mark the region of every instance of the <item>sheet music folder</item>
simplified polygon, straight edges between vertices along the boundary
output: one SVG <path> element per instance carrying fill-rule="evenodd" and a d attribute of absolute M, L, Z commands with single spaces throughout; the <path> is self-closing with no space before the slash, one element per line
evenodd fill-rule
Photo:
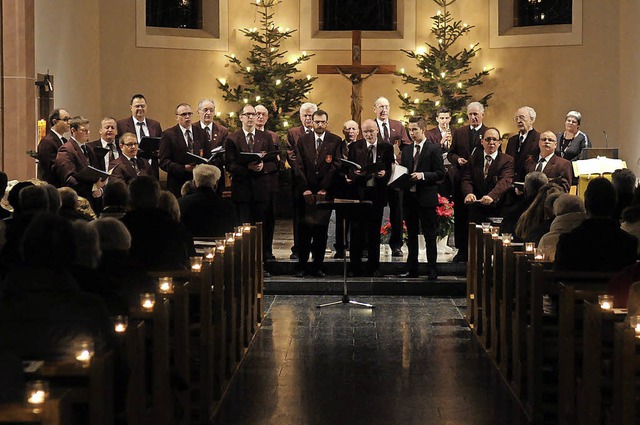
<path fill-rule="evenodd" d="M 412 186 L 415 182 L 411 181 L 411 177 L 407 168 L 398 164 L 394 164 L 392 168 L 392 173 L 388 183 L 388 186 L 394 189 L 403 190 Z"/>
<path fill-rule="evenodd" d="M 161 138 L 159 137 L 143 137 L 139 143 L 139 147 L 140 151 L 139 156 L 143 158 L 150 159 L 159 149 L 160 142 Z"/>

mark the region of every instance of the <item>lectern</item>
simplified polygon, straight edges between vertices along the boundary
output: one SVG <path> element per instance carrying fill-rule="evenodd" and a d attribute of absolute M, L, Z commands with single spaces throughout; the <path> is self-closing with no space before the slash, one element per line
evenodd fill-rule
<path fill-rule="evenodd" d="M 318 207 L 329 209 L 334 209 L 342 214 L 343 218 L 343 223 L 345 231 L 343 234 L 343 246 L 346 246 L 346 223 L 347 217 L 354 217 L 369 213 L 372 206 L 372 201 L 363 201 L 347 199 L 334 199 L 334 202 L 319 202 Z M 347 258 L 346 254 L 343 258 L 343 295 L 341 300 L 318 305 L 315 307 L 319 308 L 342 304 L 350 304 L 370 308 L 375 308 L 374 305 L 351 300 L 348 294 L 348 287 Z"/>

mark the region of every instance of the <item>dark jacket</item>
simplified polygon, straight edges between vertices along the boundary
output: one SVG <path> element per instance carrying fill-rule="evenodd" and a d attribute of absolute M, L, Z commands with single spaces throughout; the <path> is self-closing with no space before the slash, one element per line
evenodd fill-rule
<path fill-rule="evenodd" d="M 198 237 L 224 237 L 226 232 L 232 232 L 237 221 L 235 207 L 233 203 L 223 198 L 212 189 L 205 187 L 198 187 L 194 193 L 185 196 L 179 199 L 180 210 L 181 214 L 181 220 L 193 236 Z"/>

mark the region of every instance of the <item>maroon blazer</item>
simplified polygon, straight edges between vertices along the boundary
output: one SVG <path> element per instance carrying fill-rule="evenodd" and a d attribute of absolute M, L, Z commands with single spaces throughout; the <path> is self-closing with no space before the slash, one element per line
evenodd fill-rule
<path fill-rule="evenodd" d="M 73 139 L 70 140 L 63 144 L 58 151 L 54 165 L 55 170 L 59 180 L 63 186 L 67 186 L 72 188 L 81 196 L 86 198 L 91 201 L 92 199 L 92 188 L 94 181 L 82 181 L 75 178 L 77 173 L 90 165 L 96 163 L 96 158 L 92 149 L 88 146 L 88 157 L 85 156 L 81 149 Z"/>
<path fill-rule="evenodd" d="M 210 145 L 211 143 L 211 150 L 219 146 L 225 146 L 229 133 L 228 129 L 220 124 L 212 121 L 212 131 Z M 193 123 L 192 122 L 192 126 L 203 132 L 206 137 L 206 132 L 201 126 L 200 120 Z"/>
<path fill-rule="evenodd" d="M 263 168 L 260 172 L 255 172 L 249 169 L 247 164 L 242 163 L 239 159 L 240 152 L 250 152 L 249 147 L 244 132 L 241 127 L 241 129 L 228 136 L 225 152 L 226 169 L 231 175 L 231 200 L 235 202 L 267 202 L 270 197 L 270 178 L 268 174 L 273 172 L 277 167 L 275 162 L 269 161 L 264 163 Z M 254 129 L 254 152 L 270 152 L 275 150 L 273 142 L 268 133 Z"/>
<path fill-rule="evenodd" d="M 37 178 L 53 185 L 59 187 L 60 183 L 55 172 L 52 169 L 59 149 L 64 142 L 55 134 L 50 129 L 40 141 L 37 148 L 38 163 L 37 172 Z"/>
<path fill-rule="evenodd" d="M 453 165 L 454 169 L 460 170 L 462 167 L 458 164 L 458 159 L 461 158 L 469 160 L 474 150 L 482 150 L 483 148 L 481 142 L 485 132 L 489 127 L 483 124 L 478 131 L 478 140 L 471 140 L 472 134 L 470 125 L 459 127 L 452 130 L 452 143 L 447 156 L 449 162 Z"/>
<path fill-rule="evenodd" d="M 549 160 L 542 172 L 551 180 L 553 179 L 557 179 L 557 183 L 563 186 L 568 193 L 568 191 L 573 178 L 572 164 L 571 161 L 562 158 L 555 153 Z M 525 162 L 525 175 L 535 170 L 539 157 L 539 155 L 535 157 L 529 157 Z"/>
<path fill-rule="evenodd" d="M 128 185 L 130 181 L 141 175 L 154 176 L 150 165 L 146 160 L 139 158 L 135 158 L 138 169 L 137 173 L 130 160 L 125 156 L 121 154 L 118 158 L 110 162 L 109 167 L 114 170 L 109 178 L 109 183 L 121 181 Z"/>
<path fill-rule="evenodd" d="M 279 192 L 279 174 L 280 170 L 284 168 L 284 160 L 282 155 L 279 156 L 281 160 L 275 163 L 275 169 L 269 172 L 270 182 L 270 192 Z M 270 137 L 274 146 L 274 150 L 280 151 L 281 149 L 279 138 L 278 134 L 270 130 L 264 130 Z"/>
<path fill-rule="evenodd" d="M 391 144 L 396 144 L 399 140 L 401 143 L 399 144 L 406 144 L 411 143 L 411 139 L 409 138 L 406 130 L 402 122 L 392 119 L 388 119 L 389 125 L 389 137 Z M 384 136 L 383 129 L 379 124 L 378 127 L 378 142 L 384 143 L 383 136 Z M 377 125 L 378 121 L 374 119 Z"/>
<path fill-rule="evenodd" d="M 470 167 L 465 167 L 462 177 L 461 187 L 464 198 L 470 193 L 474 193 L 478 199 L 486 195 L 490 196 L 494 201 L 498 202 L 506 191 L 510 188 L 513 180 L 514 172 L 514 162 L 512 157 L 499 151 L 496 158 L 491 165 L 486 178 L 484 176 L 484 150 L 479 150 L 471 158 L 469 162 Z"/>
<path fill-rule="evenodd" d="M 505 152 L 507 154 L 514 158 L 514 170 L 516 181 L 523 181 L 526 174 L 525 163 L 529 157 L 533 158 L 537 158 L 540 152 L 539 149 L 539 143 L 540 133 L 533 129 L 527 134 L 519 153 L 518 151 L 519 133 L 509 138 Z"/>
<path fill-rule="evenodd" d="M 298 141 L 306 134 L 306 128 L 303 126 L 299 126 L 290 129 L 287 134 L 287 149 L 286 147 L 287 155 L 287 159 L 291 167 L 294 168 L 296 159 L 296 148 Z"/>
<path fill-rule="evenodd" d="M 126 132 L 130 132 L 137 135 L 136 125 L 134 121 L 133 117 L 129 116 L 131 117 L 121 119 L 117 121 L 117 130 L 118 138 Z M 148 136 L 151 137 L 161 137 L 162 133 L 162 129 L 160 123 L 157 121 L 149 118 L 145 118 L 147 126 Z"/>
<path fill-rule="evenodd" d="M 192 179 L 192 172 L 185 170 L 185 165 L 189 164 L 193 165 L 197 162 L 189 157 L 187 144 L 179 125 L 177 124 L 162 133 L 159 151 L 160 168 L 167 173 L 167 190 L 171 191 L 175 196 L 179 198 L 182 185 L 187 181 Z M 206 152 L 210 152 L 211 148 L 204 131 L 196 128 L 192 124 L 193 153 L 201 156 Z"/>
<path fill-rule="evenodd" d="M 105 171 L 105 162 L 103 157 L 95 152 L 95 148 L 102 148 L 102 144 L 100 139 L 87 143 L 87 145 L 93 150 L 96 157 L 96 163 L 91 165 L 101 170 Z M 114 145 L 119 155 L 119 156 L 123 156 L 122 155 L 119 145 L 116 139 Z M 104 156 L 107 157 L 108 153 Z"/>
<path fill-rule="evenodd" d="M 338 168 L 340 164 L 342 139 L 336 135 L 327 131 L 324 136 L 324 140 L 319 154 L 316 154 L 315 144 L 316 136 L 314 132 L 304 135 L 298 142 L 296 149 L 295 175 L 296 193 L 300 196 L 307 190 L 311 190 L 314 194 L 321 190 L 327 191 L 328 199 L 333 198 L 332 189 L 335 189 L 335 180 Z"/>

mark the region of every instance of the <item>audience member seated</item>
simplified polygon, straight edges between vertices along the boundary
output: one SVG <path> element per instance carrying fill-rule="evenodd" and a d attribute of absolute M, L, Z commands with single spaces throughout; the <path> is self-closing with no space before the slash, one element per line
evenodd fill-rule
<path fill-rule="evenodd" d="M 621 223 L 621 229 L 630 234 L 634 236 L 640 241 L 640 205 L 634 205 L 623 209 L 620 221 Z M 638 253 L 640 256 L 640 243 L 639 241 Z"/>
<path fill-rule="evenodd" d="M 8 180 L 6 173 L 0 171 L 0 199 L 4 197 L 7 188 Z M 0 219 L 4 219 L 9 217 L 11 216 L 11 212 L 1 206 L 0 207 Z"/>
<path fill-rule="evenodd" d="M 615 191 L 611 182 L 605 178 L 599 177 L 590 181 L 584 195 L 584 200 L 587 217 L 583 222 L 570 232 L 560 235 L 557 246 L 554 268 L 564 270 L 599 271 L 619 271 L 636 261 L 638 240 L 621 229 L 616 221 L 611 219 L 616 199 Z"/>
<path fill-rule="evenodd" d="M 49 213 L 42 213 L 35 216 L 24 235 L 20 252 L 25 265 L 10 272 L 5 281 L 0 303 L 0 349 L 12 351 L 23 359 L 64 359 L 69 357 L 69 349 L 77 337 L 92 337 L 97 350 L 115 344 L 114 330 L 104 303 L 98 296 L 81 292 L 69 270 L 77 251 L 71 223 L 63 218 Z"/>
<path fill-rule="evenodd" d="M 61 201 L 61 206 L 59 211 L 59 215 L 70 220 L 81 220 L 90 221 L 89 218 L 79 212 L 78 207 L 79 198 L 77 194 L 74 189 L 67 187 L 62 187 L 58 189 Z"/>
<path fill-rule="evenodd" d="M 640 315 L 640 281 L 636 281 L 630 285 L 630 288 L 628 292 L 628 297 L 626 306 L 628 310 L 628 317 Z"/>
<path fill-rule="evenodd" d="M 553 210 L 553 205 L 558 197 L 563 193 L 559 192 L 554 192 L 549 194 L 545 200 L 544 205 L 544 220 L 539 224 L 533 228 L 529 234 L 529 242 L 534 242 L 537 246 L 539 243 L 541 238 L 550 231 L 550 227 L 552 223 L 556 216 Z"/>
<path fill-rule="evenodd" d="M 540 232 L 538 226 L 543 225 L 548 218 L 545 214 L 545 202 L 548 196 L 554 193 L 564 193 L 562 187 L 554 183 L 548 183 L 540 188 L 532 203 L 519 218 L 515 230 L 515 235 L 517 240 L 531 242 Z M 551 222 L 549 219 L 546 229 L 549 228 Z M 536 231 L 534 235 L 534 230 Z"/>
<path fill-rule="evenodd" d="M 109 217 L 113 218 L 120 219 L 125 215 L 127 205 L 129 201 L 129 196 L 127 187 L 125 183 L 120 181 L 121 182 L 110 182 L 105 186 L 103 196 L 103 208 L 100 215 L 100 218 L 105 218 Z"/>
<path fill-rule="evenodd" d="M 181 190 L 181 197 L 194 193 L 196 188 L 195 186 L 195 182 L 192 180 L 188 180 L 182 185 Z"/>
<path fill-rule="evenodd" d="M 551 224 L 550 231 L 541 238 L 538 246 L 544 253 L 546 258 L 550 261 L 554 262 L 557 242 L 561 234 L 569 232 L 579 225 L 586 218 L 584 203 L 581 198 L 575 195 L 565 194 L 560 194 L 553 204 L 553 212 L 555 216 Z"/>
<path fill-rule="evenodd" d="M 633 284 L 640 281 L 640 263 L 634 263 L 623 269 L 617 274 L 609 280 L 607 284 L 606 293 L 614 296 L 614 308 L 629 308 L 631 313 L 631 303 L 634 309 L 639 311 L 635 314 L 640 314 L 640 299 L 636 298 L 640 293 L 636 294 L 636 291 L 640 291 L 640 286 L 636 285 L 635 289 Z"/>
<path fill-rule="evenodd" d="M 57 188 L 50 184 L 44 184 L 40 186 L 46 191 L 48 200 L 48 212 L 54 214 L 58 214 L 61 207 L 61 198 Z"/>
<path fill-rule="evenodd" d="M 131 247 L 131 236 L 125 225 L 120 221 L 114 218 L 107 217 L 96 220 L 88 224 L 98 232 L 102 255 L 96 273 L 97 277 L 90 287 L 86 287 L 85 290 L 98 294 L 105 300 L 111 316 L 118 315 L 128 315 L 130 306 L 138 305 L 140 293 L 155 292 L 156 282 L 154 278 L 142 270 L 128 254 Z"/>
<path fill-rule="evenodd" d="M 616 192 L 617 200 L 613 215 L 613 218 L 617 220 L 621 218 L 622 213 L 624 209 L 631 205 L 634 197 L 634 193 L 636 186 L 636 176 L 630 169 L 617 169 L 612 174 L 612 183 Z"/>
<path fill-rule="evenodd" d="M 146 270 L 155 270 L 175 268 L 182 269 L 188 267 L 189 261 L 188 249 L 184 244 L 178 225 L 167 212 L 157 208 L 161 190 L 158 181 L 151 177 L 141 176 L 133 180 L 129 186 L 130 204 L 131 210 L 126 213 L 122 220 L 132 236 L 132 242 L 130 254 L 135 262 L 139 264 Z"/>
<path fill-rule="evenodd" d="M 74 260 L 72 264 L 71 271 L 81 290 L 88 292 L 94 292 L 90 290 L 94 282 L 98 277 L 96 270 L 100 261 L 101 253 L 99 242 L 98 232 L 85 221 L 81 220 L 76 220 L 72 222 L 73 230 L 73 236 L 75 240 L 77 252 Z"/>
<path fill-rule="evenodd" d="M 97 219 L 97 216 L 89 200 L 83 197 L 79 196 L 77 206 L 77 210 L 79 214 L 86 218 L 87 221 L 91 221 Z"/>
<path fill-rule="evenodd" d="M 232 232 L 237 219 L 234 204 L 220 196 L 216 191 L 216 185 L 221 176 L 221 172 L 216 166 L 201 164 L 196 167 L 193 172 L 196 189 L 194 193 L 180 198 L 179 202 L 182 220 L 192 234 L 197 237 L 224 237 L 226 232 Z"/>
<path fill-rule="evenodd" d="M 193 241 L 193 236 L 189 230 L 181 221 L 180 209 L 177 198 L 169 191 L 164 190 L 160 193 L 160 197 L 158 203 L 158 208 L 167 212 L 178 226 L 180 231 L 181 238 L 186 246 L 190 256 L 196 255 L 195 248 Z"/>
<path fill-rule="evenodd" d="M 544 173 L 537 171 L 532 171 L 525 176 L 524 184 L 522 192 L 516 188 L 516 202 L 512 205 L 505 207 L 503 220 L 500 227 L 502 233 L 515 233 L 515 228 L 518 220 L 523 213 L 532 203 L 541 187 L 548 183 L 548 178 Z"/>
<path fill-rule="evenodd" d="M 15 216 L 20 215 L 19 195 L 20 191 L 25 187 L 34 186 L 33 182 L 27 181 L 23 181 L 15 184 L 10 190 L 7 197 L 7 201 L 13 210 L 11 217 L 6 220 L 10 220 Z M 8 221 L 7 224 L 10 222 Z"/>

